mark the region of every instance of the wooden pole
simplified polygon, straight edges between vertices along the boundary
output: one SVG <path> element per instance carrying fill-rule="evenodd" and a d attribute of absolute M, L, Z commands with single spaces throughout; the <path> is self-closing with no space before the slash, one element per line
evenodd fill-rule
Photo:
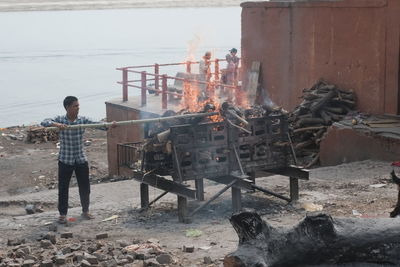
<path fill-rule="evenodd" d="M 123 76 L 122 80 L 123 78 L 123 102 L 128 101 L 128 72 L 126 68 L 125 67 L 122 71 Z"/>
<path fill-rule="evenodd" d="M 147 95 L 146 97 L 147 91 L 147 76 L 146 71 L 143 71 L 141 74 L 141 107 L 146 106 L 147 100 Z"/>
<path fill-rule="evenodd" d="M 160 94 L 156 91 L 159 90 L 159 64 L 156 63 L 154 66 L 155 74 L 155 85 L 156 95 Z"/>
<path fill-rule="evenodd" d="M 188 61 L 186 63 L 186 71 L 187 73 L 191 73 L 191 63 L 192 62 Z"/>
<path fill-rule="evenodd" d="M 162 109 L 167 109 L 167 96 L 168 90 L 167 79 L 167 75 L 163 75 L 162 78 Z"/>
<path fill-rule="evenodd" d="M 189 118 L 202 117 L 213 116 L 219 114 L 218 112 L 212 112 L 208 113 L 204 113 L 188 114 L 166 117 L 153 118 L 149 119 L 135 120 L 121 121 L 115 122 L 115 125 L 134 125 L 144 123 L 153 123 L 165 121 L 174 119 Z M 106 123 L 86 124 L 68 125 L 64 128 L 65 130 L 74 129 L 95 128 L 102 128 L 111 126 L 114 124 L 111 122 L 104 122 Z M 45 129 L 49 131 L 54 130 L 61 130 L 57 127 L 46 127 Z"/>

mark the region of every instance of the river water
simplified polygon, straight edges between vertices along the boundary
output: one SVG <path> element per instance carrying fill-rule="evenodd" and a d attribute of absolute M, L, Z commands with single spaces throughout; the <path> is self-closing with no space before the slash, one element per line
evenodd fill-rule
<path fill-rule="evenodd" d="M 61 102 L 67 94 L 79 97 L 81 106 L 80 114 L 98 120 L 105 117 L 105 101 L 122 95 L 121 86 L 117 84 L 122 75 L 116 68 L 126 66 L 161 63 L 183 62 L 193 52 L 197 61 L 206 50 L 212 51 L 216 57 L 221 58 L 233 47 L 240 48 L 240 7 L 225 7 L 223 8 L 171 8 L 69 11 L 13 12 L 0 13 L 0 127 L 35 124 L 46 118 L 65 113 Z M 169 74 L 173 75 L 181 69 L 164 69 Z M 130 89 L 129 95 L 138 95 L 138 90 Z"/>

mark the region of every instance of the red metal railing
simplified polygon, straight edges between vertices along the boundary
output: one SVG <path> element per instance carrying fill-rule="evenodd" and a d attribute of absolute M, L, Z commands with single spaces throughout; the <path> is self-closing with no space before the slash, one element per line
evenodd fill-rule
<path fill-rule="evenodd" d="M 141 106 L 145 106 L 147 102 L 147 92 L 153 92 L 157 95 L 161 94 L 161 99 L 162 109 L 167 109 L 168 95 L 171 95 L 184 98 L 184 93 L 168 92 L 168 80 L 176 80 L 183 81 L 183 88 L 191 84 L 202 84 L 212 89 L 209 91 L 215 91 L 216 86 L 221 86 L 235 90 L 238 90 L 238 86 L 223 84 L 220 81 L 221 73 L 219 65 L 220 61 L 225 61 L 225 59 L 217 59 L 210 61 L 213 66 L 214 72 L 211 73 L 213 80 L 212 82 L 182 78 L 166 75 L 168 74 L 160 74 L 160 67 L 186 65 L 186 73 L 191 73 L 193 63 L 194 64 L 199 64 L 200 62 L 187 61 L 182 63 L 156 64 L 152 65 L 132 66 L 118 68 L 116 69 L 122 71 L 122 81 L 116 82 L 122 85 L 122 95 L 123 101 L 128 101 L 128 87 L 136 88 L 141 90 Z M 129 75 L 133 75 L 140 76 L 140 79 L 129 80 Z M 154 73 L 136 69 L 143 69 L 145 68 L 153 68 Z M 148 87 L 148 81 L 154 81 L 154 88 Z M 160 86 L 160 79 L 161 81 L 161 89 Z"/>

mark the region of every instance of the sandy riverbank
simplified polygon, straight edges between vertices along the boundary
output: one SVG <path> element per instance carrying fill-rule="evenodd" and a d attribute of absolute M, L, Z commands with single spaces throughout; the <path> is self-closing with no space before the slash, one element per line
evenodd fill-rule
<path fill-rule="evenodd" d="M 139 0 L 78 0 L 74 1 L 54 0 L 8 0 L 0 2 L 0 12 L 32 11 L 70 10 L 80 10 L 103 9 L 114 9 L 137 8 L 164 8 L 187 7 L 221 7 L 238 6 L 243 2 L 247 2 L 242 0 L 207 0 L 203 1 L 183 0 L 151 0 L 147 1 Z"/>

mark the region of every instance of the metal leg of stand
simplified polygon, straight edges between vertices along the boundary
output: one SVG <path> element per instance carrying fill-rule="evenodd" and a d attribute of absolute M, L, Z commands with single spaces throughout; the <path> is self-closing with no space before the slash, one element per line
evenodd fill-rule
<path fill-rule="evenodd" d="M 179 222 L 187 223 L 187 198 L 183 197 L 178 195 L 178 216 Z"/>
<path fill-rule="evenodd" d="M 253 185 L 257 184 L 255 183 L 256 175 L 255 171 L 251 171 L 253 172 L 248 173 L 249 178 L 252 182 Z M 254 188 L 248 191 L 249 192 L 255 192 L 255 189 Z"/>
<path fill-rule="evenodd" d="M 204 201 L 204 183 L 203 179 L 196 179 L 195 182 L 196 192 L 196 196 L 198 200 L 203 201 Z"/>
<path fill-rule="evenodd" d="M 239 211 L 242 209 L 241 200 L 241 189 L 239 188 L 233 187 L 231 188 L 232 198 L 232 208 L 234 212 L 238 212 Z"/>
<path fill-rule="evenodd" d="M 252 184 L 255 184 L 256 175 L 255 171 L 253 171 L 248 174 L 250 178 L 250 179 L 252 182 Z"/>
<path fill-rule="evenodd" d="M 140 189 L 141 207 L 143 209 L 147 209 L 149 206 L 149 186 L 147 184 L 141 183 L 140 185 Z"/>
<path fill-rule="evenodd" d="M 289 177 L 290 181 L 290 195 L 291 201 L 297 201 L 299 198 L 299 186 L 298 179 L 293 177 Z"/>

